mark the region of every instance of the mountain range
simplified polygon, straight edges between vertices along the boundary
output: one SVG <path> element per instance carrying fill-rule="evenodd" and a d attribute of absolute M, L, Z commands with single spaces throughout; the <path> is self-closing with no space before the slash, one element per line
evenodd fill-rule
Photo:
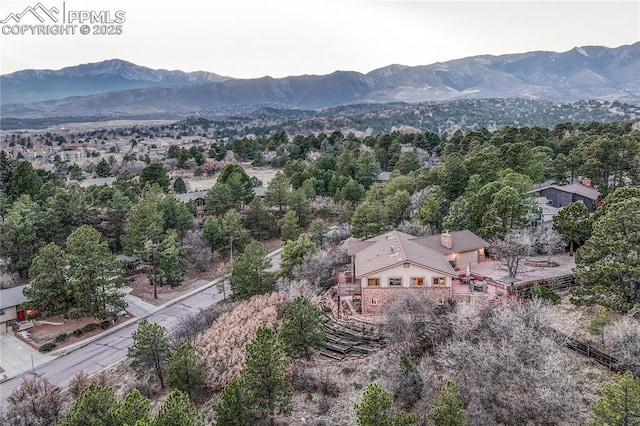
<path fill-rule="evenodd" d="M 304 109 L 320 109 L 344 105 L 370 103 L 443 101 L 474 98 L 518 98 L 568 102 L 590 99 L 600 99 L 640 104 L 640 42 L 614 48 L 595 46 L 578 47 L 563 53 L 540 51 L 496 56 L 484 55 L 421 66 L 390 65 L 365 74 L 351 71 L 339 71 L 326 75 L 307 75 L 276 78 L 237 79 L 207 72 L 191 72 L 155 70 L 117 59 L 69 67 L 58 70 L 26 70 L 0 76 L 0 111 L 3 117 L 32 118 L 63 116 L 93 116 L 124 117 L 137 116 L 180 117 L 195 114 L 207 117 L 217 117 L 269 107 Z"/>

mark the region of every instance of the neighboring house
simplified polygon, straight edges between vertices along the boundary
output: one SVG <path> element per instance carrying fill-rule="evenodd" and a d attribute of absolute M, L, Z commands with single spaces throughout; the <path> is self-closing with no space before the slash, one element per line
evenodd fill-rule
<path fill-rule="evenodd" d="M 255 197 L 259 198 L 263 198 L 266 196 L 266 192 L 267 188 L 262 186 L 258 186 L 260 187 L 254 187 L 253 189 L 253 193 Z"/>
<path fill-rule="evenodd" d="M 27 301 L 26 295 L 24 297 L 23 290 L 30 285 L 29 284 L 5 289 L 0 289 L 0 334 L 6 333 L 8 329 L 9 323 L 16 320 L 21 321 L 25 320 L 25 312 L 19 308 L 21 304 Z"/>
<path fill-rule="evenodd" d="M 418 238 L 413 237 L 415 242 L 427 248 L 437 251 L 446 257 L 452 267 L 462 270 L 471 265 L 475 265 L 485 260 L 485 250 L 490 244 L 469 230 L 458 231 L 446 232 L 442 234 Z"/>
<path fill-rule="evenodd" d="M 176 194 L 177 198 L 184 203 L 187 203 L 193 200 L 197 207 L 203 207 L 205 204 L 205 197 L 208 191 L 198 191 L 196 192 L 191 192 L 180 194 Z"/>
<path fill-rule="evenodd" d="M 535 200 L 535 204 L 538 209 L 539 207 L 539 213 L 532 217 L 532 223 L 535 225 L 541 225 L 548 228 L 552 227 L 554 218 L 563 208 L 558 208 L 551 205 L 551 200 L 545 197 L 537 197 Z"/>
<path fill-rule="evenodd" d="M 106 177 L 104 178 L 94 178 L 86 179 L 82 181 L 79 182 L 79 186 L 83 188 L 89 187 L 92 186 L 112 186 L 115 181 L 116 181 L 116 177 Z"/>
<path fill-rule="evenodd" d="M 391 177 L 391 172 L 381 172 L 373 179 L 373 183 L 375 186 L 382 187 L 386 185 L 390 179 Z"/>
<path fill-rule="evenodd" d="M 597 201 L 600 199 L 601 195 L 597 190 L 590 185 L 590 181 L 586 179 L 581 182 L 562 186 L 553 184 L 540 187 L 528 192 L 534 194 L 538 194 L 538 197 L 545 197 L 550 200 L 550 206 L 558 208 L 562 208 L 573 202 L 582 201 L 590 212 L 594 212 L 597 206 Z"/>
<path fill-rule="evenodd" d="M 352 266 L 352 275 L 361 288 L 362 315 L 380 315 L 391 302 L 406 292 L 429 291 L 442 302 L 452 297 L 452 280 L 457 279 L 458 275 L 445 255 L 439 251 L 421 244 L 416 237 L 397 231 L 393 231 L 364 241 L 350 240 L 347 253 L 351 256 Z"/>

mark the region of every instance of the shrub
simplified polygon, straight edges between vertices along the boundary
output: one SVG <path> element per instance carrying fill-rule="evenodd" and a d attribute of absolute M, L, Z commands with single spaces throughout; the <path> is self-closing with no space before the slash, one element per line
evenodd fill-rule
<path fill-rule="evenodd" d="M 105 320 L 101 322 L 99 326 L 100 326 L 101 329 L 105 330 L 110 327 L 111 324 L 109 320 Z"/>
<path fill-rule="evenodd" d="M 550 301 L 551 303 L 556 304 L 560 302 L 561 298 L 560 296 L 548 287 L 542 286 L 536 284 L 532 288 L 528 289 L 523 293 L 523 297 L 527 299 L 533 299 L 537 298 Z"/>
<path fill-rule="evenodd" d="M 77 329 L 72 332 L 72 334 L 76 337 L 78 337 L 83 334 L 83 329 Z"/>
<path fill-rule="evenodd" d="M 86 325 L 82 328 L 83 333 L 84 332 L 89 332 L 95 330 L 100 327 L 100 325 L 96 323 L 91 323 Z"/>
<path fill-rule="evenodd" d="M 44 353 L 48 352 L 52 350 L 56 347 L 55 343 L 51 342 L 49 342 L 40 346 L 38 350 L 43 353 Z"/>
<path fill-rule="evenodd" d="M 57 342 L 61 342 L 65 340 L 68 336 L 68 334 L 67 333 L 63 333 L 59 335 L 55 338 L 56 343 Z"/>

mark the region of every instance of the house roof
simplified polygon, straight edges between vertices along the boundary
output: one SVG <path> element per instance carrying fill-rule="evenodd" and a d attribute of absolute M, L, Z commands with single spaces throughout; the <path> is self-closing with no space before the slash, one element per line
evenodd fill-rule
<path fill-rule="evenodd" d="M 266 195 L 266 189 L 268 188 L 261 186 L 257 187 L 254 187 L 253 190 L 254 196 L 259 197 L 265 197 Z"/>
<path fill-rule="evenodd" d="M 116 177 L 107 177 L 103 178 L 96 178 L 86 179 L 82 181 L 80 181 L 79 186 L 85 188 L 85 187 L 94 186 L 98 186 L 105 185 L 110 186 L 116 181 Z"/>
<path fill-rule="evenodd" d="M 23 293 L 23 289 L 29 287 L 30 283 L 25 285 L 0 290 L 0 309 L 3 309 L 19 305 L 27 301 L 26 297 Z"/>
<path fill-rule="evenodd" d="M 441 244 L 441 235 L 439 234 L 429 236 L 420 238 L 414 238 L 413 241 L 423 246 L 437 251 L 442 254 L 446 255 L 471 251 L 481 248 L 488 247 L 490 244 L 469 230 L 463 230 L 459 231 L 453 231 L 449 232 L 452 239 L 452 247 L 450 250 Z"/>
<path fill-rule="evenodd" d="M 571 183 L 573 184 L 561 186 L 553 184 L 537 188 L 528 193 L 539 193 L 544 190 L 549 189 L 555 189 L 564 192 L 579 195 L 592 200 L 597 200 L 601 195 L 599 191 L 592 187 L 584 185 L 580 183 Z"/>
<path fill-rule="evenodd" d="M 376 176 L 375 181 L 389 181 L 391 176 L 391 172 L 388 172 L 385 171 L 381 172 Z"/>
<path fill-rule="evenodd" d="M 408 262 L 451 276 L 457 276 L 449 262 L 440 252 L 416 243 L 413 236 L 397 231 L 393 231 L 364 241 L 349 241 L 349 250 L 355 251 L 356 277 L 361 277 L 374 272 L 390 268 L 394 266 Z"/>
<path fill-rule="evenodd" d="M 203 198 L 207 195 L 207 191 L 198 191 L 196 192 L 191 192 L 179 194 L 176 194 L 176 197 L 181 201 L 185 203 L 199 198 Z"/>

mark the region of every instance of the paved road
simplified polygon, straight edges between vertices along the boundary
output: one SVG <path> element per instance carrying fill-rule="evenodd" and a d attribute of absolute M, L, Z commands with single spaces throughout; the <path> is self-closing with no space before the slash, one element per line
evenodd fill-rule
<path fill-rule="evenodd" d="M 58 358 L 48 364 L 43 365 L 35 369 L 36 374 L 47 378 L 54 384 L 64 388 L 75 374 L 82 370 L 89 374 L 95 373 L 117 362 L 126 357 L 128 348 L 132 343 L 132 334 L 137 328 L 137 322 L 134 322 L 99 339 Z M 222 300 L 223 296 L 216 286 L 212 286 L 186 298 L 179 302 L 165 307 L 149 316 L 148 320 L 162 325 L 169 331 L 173 330 L 184 316 L 205 309 Z M 19 385 L 24 375 L 21 375 L 0 384 L 0 405 L 6 403 L 6 399 L 13 389 Z M 271 256 L 275 268 L 280 262 L 280 251 Z"/>

